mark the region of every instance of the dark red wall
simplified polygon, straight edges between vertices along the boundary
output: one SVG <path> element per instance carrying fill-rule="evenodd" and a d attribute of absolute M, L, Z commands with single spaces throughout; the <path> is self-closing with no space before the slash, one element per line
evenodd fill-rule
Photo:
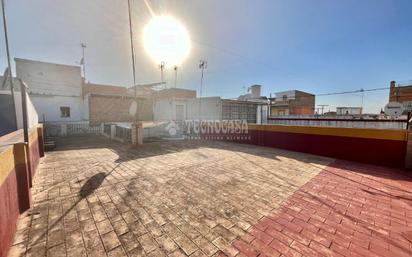
<path fill-rule="evenodd" d="M 7 253 L 13 238 L 16 228 L 16 222 L 18 218 L 20 212 L 19 207 L 17 182 L 16 173 L 14 169 L 6 179 L 0 188 L 0 213 L 1 211 L 0 220 L 0 257 L 7 257 Z"/>
<path fill-rule="evenodd" d="M 19 215 L 31 207 L 31 194 L 29 184 L 29 179 L 27 166 L 24 164 L 19 164 L 11 171 L 9 175 L 0 187 L 0 213 L 1 211 L 0 220 L 0 257 L 7 257 L 8 250 L 13 240 L 16 228 L 16 225 Z"/>
<path fill-rule="evenodd" d="M 325 156 L 336 158 L 375 164 L 389 166 L 400 167 L 404 167 L 406 151 L 406 141 L 363 138 L 323 135 L 291 133 L 268 131 L 250 130 L 251 140 L 242 142 L 259 145 L 279 148 L 289 150 Z"/>
<path fill-rule="evenodd" d="M 330 157 L 334 158 L 361 162 L 387 166 L 405 168 L 405 161 L 407 142 L 402 140 L 377 139 L 371 138 L 355 137 L 324 135 L 297 133 L 257 130 L 253 130 L 249 129 L 248 133 L 249 137 L 237 134 L 229 135 L 205 134 L 200 137 L 206 140 L 221 140 L 217 138 L 222 136 L 224 141 L 228 141 L 272 147 L 294 151 Z M 240 137 L 240 140 L 236 140 L 236 137 Z"/>
<path fill-rule="evenodd" d="M 25 149 L 24 144 L 17 144 L 13 146 L 14 166 L 14 169 L 9 172 L 7 177 L 0 186 L 0 257 L 7 257 L 8 251 L 12 243 L 16 229 L 16 225 L 19 215 L 31 207 L 31 202 L 30 179 L 33 177 L 40 160 L 41 149 L 43 149 L 43 140 L 39 141 L 37 139 L 30 143 L 29 153 L 30 151 L 30 162 L 25 161 Z M 13 162 L 13 159 L 9 158 L 8 160 L 5 159 L 0 161 L 8 161 Z"/>

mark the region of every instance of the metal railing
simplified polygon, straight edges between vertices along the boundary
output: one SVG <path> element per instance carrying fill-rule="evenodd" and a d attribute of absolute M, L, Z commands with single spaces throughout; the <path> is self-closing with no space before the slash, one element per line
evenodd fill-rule
<path fill-rule="evenodd" d="M 131 143 L 132 141 L 131 132 L 131 128 L 128 128 L 116 125 L 115 128 L 115 138 L 122 140 L 123 142 L 127 142 Z"/>
<path fill-rule="evenodd" d="M 88 123 L 90 122 L 77 122 L 75 123 L 67 123 L 67 135 L 72 135 L 91 134 L 100 134 L 101 132 L 101 126 L 92 126 Z"/>
<path fill-rule="evenodd" d="M 387 129 L 408 129 L 408 119 L 402 119 L 398 120 L 394 119 L 365 119 L 343 118 L 302 118 L 276 117 L 268 117 L 268 124 L 280 125 L 299 126 L 312 126 L 331 127 L 354 128 L 364 128 Z"/>

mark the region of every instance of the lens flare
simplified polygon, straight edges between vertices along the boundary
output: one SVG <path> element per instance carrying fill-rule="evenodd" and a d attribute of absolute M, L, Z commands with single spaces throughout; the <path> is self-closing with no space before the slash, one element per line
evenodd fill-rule
<path fill-rule="evenodd" d="M 150 57 L 158 64 L 163 62 L 167 65 L 179 65 L 188 57 L 191 48 L 189 34 L 184 25 L 171 16 L 154 16 L 145 27 L 143 33 L 144 48 Z"/>

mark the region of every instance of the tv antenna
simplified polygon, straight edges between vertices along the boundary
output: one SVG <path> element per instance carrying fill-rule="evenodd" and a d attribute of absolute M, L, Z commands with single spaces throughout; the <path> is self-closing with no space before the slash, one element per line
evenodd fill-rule
<path fill-rule="evenodd" d="M 200 83 L 199 98 L 199 119 L 200 121 L 201 113 L 201 104 L 202 94 L 203 82 L 204 74 L 204 70 L 207 69 L 207 61 L 203 60 L 200 60 L 199 65 L 199 69 L 201 69 L 201 79 Z"/>
<path fill-rule="evenodd" d="M 321 105 L 323 104 L 317 106 L 321 107 L 321 111 L 322 111 L 321 115 L 325 114 L 324 113 L 324 107 L 328 107 L 330 105 Z"/>

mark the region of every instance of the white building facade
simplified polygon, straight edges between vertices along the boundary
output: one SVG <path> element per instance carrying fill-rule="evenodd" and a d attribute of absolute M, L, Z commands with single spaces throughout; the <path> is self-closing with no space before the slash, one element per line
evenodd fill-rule
<path fill-rule="evenodd" d="M 362 115 L 362 107 L 337 107 L 336 109 L 337 115 Z"/>
<path fill-rule="evenodd" d="M 67 122 L 84 120 L 86 114 L 84 112 L 84 103 L 82 95 L 82 85 L 83 83 L 80 66 L 76 66 L 57 64 L 31 60 L 15 58 L 16 66 L 16 77 L 23 80 L 28 86 L 28 92 L 40 120 L 45 119 L 46 122 Z"/>

